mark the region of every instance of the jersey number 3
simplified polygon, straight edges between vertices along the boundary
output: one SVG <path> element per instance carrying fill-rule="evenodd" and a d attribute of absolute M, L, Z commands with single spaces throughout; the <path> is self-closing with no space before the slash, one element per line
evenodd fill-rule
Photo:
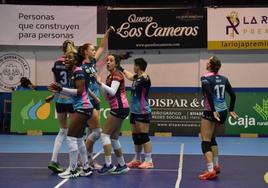
<path fill-rule="evenodd" d="M 65 85 L 67 84 L 67 72 L 65 71 L 61 71 L 60 74 L 61 77 L 60 84 Z"/>

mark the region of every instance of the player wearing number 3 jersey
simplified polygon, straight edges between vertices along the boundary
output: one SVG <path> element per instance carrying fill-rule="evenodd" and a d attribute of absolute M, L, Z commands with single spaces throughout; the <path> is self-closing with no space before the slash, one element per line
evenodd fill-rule
<path fill-rule="evenodd" d="M 210 57 L 206 67 L 209 72 L 201 77 L 202 90 L 205 103 L 205 107 L 202 118 L 201 123 L 200 130 L 202 142 L 201 147 L 206 160 L 207 166 L 207 170 L 203 173 L 198 176 L 202 180 L 210 179 L 214 179 L 220 171 L 219 163 L 218 150 L 217 144 L 215 136 L 218 131 L 224 123 L 227 117 L 227 110 L 228 108 L 225 99 L 225 91 L 230 95 L 230 104 L 229 109 L 230 115 L 234 118 L 238 118 L 234 110 L 236 96 L 227 78 L 217 73 L 221 66 L 220 60 L 216 57 Z"/>
<path fill-rule="evenodd" d="M 57 157 L 60 150 L 60 148 L 64 140 L 66 140 L 67 134 L 67 118 L 68 114 L 70 114 L 74 113 L 74 111 L 71 97 L 60 94 L 55 95 L 51 96 L 46 99 L 48 103 L 53 97 L 56 103 L 56 107 L 57 117 L 60 125 L 60 129 L 58 134 L 56 137 L 53 150 L 51 161 L 48 166 L 48 168 L 52 170 L 55 173 L 59 173 L 63 172 L 63 170 L 59 165 Z M 67 40 L 63 42 L 62 49 L 64 55 L 55 62 L 53 67 L 52 70 L 54 77 L 55 82 L 59 83 L 62 87 L 68 87 L 69 85 L 69 75 L 68 70 L 65 66 L 64 64 L 65 58 L 65 54 L 71 52 L 76 52 L 76 49 L 74 45 L 73 41 Z"/>

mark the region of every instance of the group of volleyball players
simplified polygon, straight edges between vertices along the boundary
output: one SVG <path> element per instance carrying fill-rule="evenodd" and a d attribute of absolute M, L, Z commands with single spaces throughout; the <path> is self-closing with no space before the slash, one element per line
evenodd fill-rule
<path fill-rule="evenodd" d="M 137 168 L 146 169 L 154 167 L 152 159 L 152 144 L 149 137 L 149 125 L 151 118 L 151 110 L 148 101 L 148 96 L 151 85 L 150 77 L 146 73 L 147 62 L 142 58 L 138 58 L 134 60 L 134 74 L 126 70 L 120 65 L 120 61 L 129 57 L 128 54 L 124 55 L 109 54 L 105 58 L 105 62 L 99 60 L 105 49 L 109 35 L 114 29 L 110 26 L 105 35 L 97 52 L 92 44 L 86 43 L 77 50 L 73 42 L 68 40 L 63 43 L 62 48 L 64 55 L 56 61 L 52 69 L 55 78 L 55 82 L 49 85 L 48 89 L 55 94 L 46 99 L 48 103 L 54 98 L 60 129 L 55 141 L 51 161 L 48 166 L 53 172 L 58 173 L 61 178 L 67 178 L 92 175 L 94 169 L 98 169 L 98 173 L 102 175 L 113 174 L 119 174 L 128 172 L 130 168 Z M 228 108 L 225 99 L 226 91 L 230 96 L 229 113 L 233 119 L 238 117 L 234 110 L 236 98 L 235 94 L 228 79 L 218 73 L 221 67 L 221 61 L 216 57 L 210 57 L 206 65 L 208 72 L 201 77 L 201 82 L 204 99 L 205 108 L 203 114 L 200 127 L 201 141 L 201 148 L 205 158 L 207 166 L 207 170 L 198 176 L 202 180 L 215 179 L 220 172 L 220 168 L 216 135 L 218 131 L 224 123 L 227 117 Z M 133 160 L 126 164 L 119 139 L 120 131 L 123 122 L 129 114 L 129 111 L 135 154 Z M 69 150 L 69 167 L 64 171 L 60 166 L 57 158 L 61 145 L 65 139 Z M 102 142 L 104 153 L 105 163 L 102 167 L 93 161 L 93 145 L 98 139 Z M 108 102 L 111 109 L 106 121 L 101 127 L 99 119 L 100 113 L 100 92 Z M 107 68 L 109 74 L 105 82 L 102 81 L 96 70 L 102 68 L 105 63 Z M 125 78 L 132 81 L 130 106 L 126 96 Z M 111 150 L 113 149 L 118 163 L 116 166 L 112 164 Z M 85 143 L 83 137 L 86 126 L 88 127 Z M 142 162 L 141 156 L 142 150 L 144 150 L 145 160 Z M 69 122 L 67 126 L 67 118 L 69 115 Z M 78 161 L 81 163 L 78 169 Z"/>
<path fill-rule="evenodd" d="M 46 99 L 47 103 L 53 99 L 56 103 L 56 110 L 60 128 L 59 132 L 55 140 L 52 157 L 48 167 L 62 178 L 71 178 L 81 176 L 88 176 L 92 175 L 94 169 L 98 169 L 98 173 L 102 175 L 113 174 L 119 174 L 128 172 L 130 168 L 139 168 L 144 169 L 153 168 L 153 164 L 151 155 L 152 151 L 152 147 L 148 133 L 151 116 L 151 111 L 148 101 L 148 95 L 151 84 L 149 76 L 145 74 L 147 63 L 144 59 L 140 58 L 134 60 L 134 75 L 120 67 L 120 60 L 128 58 L 128 55 L 120 56 L 121 55 L 110 54 L 105 58 L 106 62 L 106 66 L 109 74 L 104 84 L 97 72 L 97 68 L 99 69 L 104 65 L 103 61 L 99 61 L 101 56 L 105 49 L 109 35 L 114 29 L 110 26 L 105 35 L 97 52 L 92 44 L 86 43 L 77 49 L 71 40 L 66 40 L 62 46 L 63 56 L 56 61 L 52 69 L 56 81 L 48 86 L 49 91 L 55 93 Z M 131 111 L 130 118 L 130 122 L 132 126 L 134 147 L 136 153 L 134 159 L 126 165 L 119 140 L 120 131 L 123 121 Z M 105 163 L 102 167 L 93 161 L 93 145 L 99 138 L 103 146 L 105 159 Z M 99 119 L 100 103 L 100 91 L 108 102 L 111 110 L 104 125 L 101 127 Z M 58 159 L 58 155 L 61 145 L 66 140 L 69 152 L 69 167 L 64 171 L 60 166 Z M 128 79 L 133 81 L 131 89 L 131 99 L 130 106 L 126 97 L 126 92 L 124 76 Z M 113 166 L 111 154 L 113 148 L 118 164 Z M 142 163 L 141 156 L 142 148 L 144 148 L 145 156 L 145 161 Z M 86 126 L 88 129 L 85 142 L 83 138 Z M 78 161 L 80 165 L 78 168 Z"/>

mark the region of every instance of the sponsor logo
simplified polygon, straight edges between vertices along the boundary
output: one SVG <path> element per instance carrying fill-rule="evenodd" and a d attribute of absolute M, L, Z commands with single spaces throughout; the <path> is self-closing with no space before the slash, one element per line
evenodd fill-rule
<path fill-rule="evenodd" d="M 28 62 L 21 56 L 17 54 L 5 54 L 0 57 L 0 88 L 4 90 L 10 90 L 10 88 L 13 88 L 19 85 L 21 76 L 22 77 L 26 77 L 29 78 L 30 76 L 30 67 Z"/>
<path fill-rule="evenodd" d="M 51 112 L 51 108 L 50 103 L 42 103 L 42 101 L 40 100 L 37 102 L 36 103 L 32 100 L 22 108 L 20 114 L 23 121 L 23 124 L 25 124 L 25 121 L 28 120 L 44 120 L 48 119 L 49 116 Z"/>

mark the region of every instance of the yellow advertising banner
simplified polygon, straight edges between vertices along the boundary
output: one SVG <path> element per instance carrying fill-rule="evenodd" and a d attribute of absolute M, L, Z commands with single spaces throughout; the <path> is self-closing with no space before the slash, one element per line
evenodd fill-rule
<path fill-rule="evenodd" d="M 268 8 L 208 8 L 207 14 L 208 26 L 208 50 L 236 50 L 259 49 L 268 49 Z"/>

